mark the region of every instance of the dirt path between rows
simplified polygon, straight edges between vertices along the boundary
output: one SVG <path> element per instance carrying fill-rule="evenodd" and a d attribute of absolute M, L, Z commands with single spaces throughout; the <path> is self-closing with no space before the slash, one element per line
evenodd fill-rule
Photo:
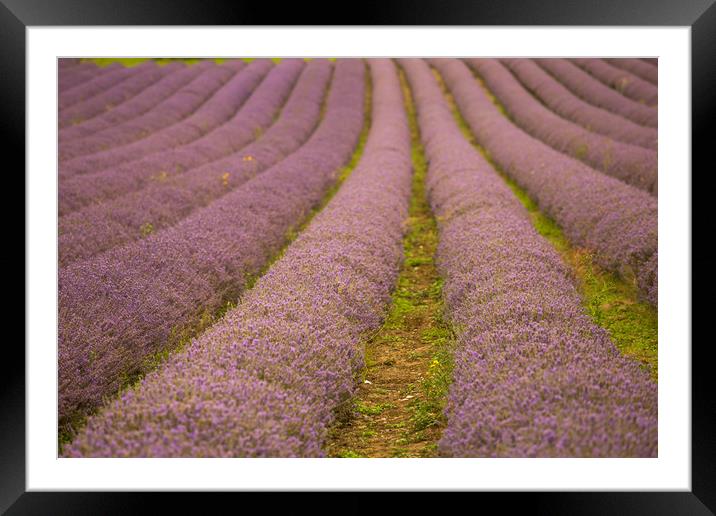
<path fill-rule="evenodd" d="M 438 240 L 436 224 L 425 195 L 424 186 L 426 167 L 413 106 L 405 78 L 400 74 L 410 119 L 414 173 L 409 217 L 406 222 L 408 229 L 404 242 L 404 260 L 388 315 L 382 328 L 366 342 L 365 355 L 366 364 L 350 417 L 332 429 L 326 447 L 327 455 L 335 457 L 437 457 L 437 443 L 444 425 L 443 407 L 452 369 L 449 347 L 453 336 L 442 318 L 442 283 L 435 266 L 434 258 Z"/>

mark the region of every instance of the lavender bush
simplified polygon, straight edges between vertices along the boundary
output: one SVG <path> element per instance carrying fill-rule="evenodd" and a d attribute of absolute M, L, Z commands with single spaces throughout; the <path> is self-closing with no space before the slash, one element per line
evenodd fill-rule
<path fill-rule="evenodd" d="M 590 103 L 642 125 L 656 128 L 658 124 L 658 113 L 657 109 L 644 105 L 626 97 L 601 82 L 574 64 L 565 59 L 545 59 L 535 59 L 536 63 L 558 80 L 579 97 Z"/>
<path fill-rule="evenodd" d="M 331 75 L 331 66 L 328 60 L 312 60 L 306 67 L 276 123 L 256 141 L 227 157 L 162 180 L 149 181 L 146 187 L 113 200 L 95 204 L 59 218 L 59 259 L 61 267 L 76 260 L 86 258 L 126 242 L 142 238 L 149 227 L 155 231 L 171 226 L 195 210 L 226 194 L 296 150 L 308 139 L 319 120 L 322 100 Z M 288 92 L 303 64 L 301 61 L 283 61 L 271 73 L 243 108 L 233 127 L 221 127 L 235 139 L 242 131 L 248 131 L 247 138 L 251 135 L 250 129 L 260 120 L 266 123 L 273 119 L 272 115 L 279 103 Z M 86 193 L 88 184 L 98 184 L 105 193 L 114 185 L 136 185 L 143 179 L 147 180 L 152 168 L 138 167 L 126 172 L 92 179 L 94 183 L 80 183 Z M 220 137 L 221 129 L 206 136 L 208 145 L 215 132 L 216 148 L 231 144 L 228 134 L 226 138 Z M 199 153 L 195 145 L 185 152 L 189 156 L 205 156 L 209 153 Z M 135 170 L 142 172 L 141 178 L 128 173 Z"/>
<path fill-rule="evenodd" d="M 615 67 L 629 72 L 644 80 L 649 82 L 658 87 L 658 69 L 651 64 L 649 64 L 640 59 L 630 58 L 606 58 L 605 61 Z"/>
<path fill-rule="evenodd" d="M 656 86 L 642 79 L 631 73 L 611 65 L 602 59 L 586 58 L 572 58 L 571 61 L 585 70 L 605 84 L 632 99 L 650 106 L 656 106 L 658 103 L 658 92 Z"/>
<path fill-rule="evenodd" d="M 288 231 L 306 217 L 320 201 L 355 148 L 363 122 L 365 64 L 357 59 L 337 60 L 325 117 L 320 126 L 301 149 L 255 178 L 168 229 L 61 269 L 59 275 L 59 416 L 61 425 L 100 404 L 104 397 L 115 394 L 127 376 L 145 369 L 149 357 L 165 349 L 175 331 L 196 323 L 203 313 L 216 311 L 229 300 L 236 299 L 250 279 L 285 242 Z"/>
<path fill-rule="evenodd" d="M 64 161 L 90 154 L 104 151 L 116 146 L 126 145 L 180 121 L 189 116 L 210 98 L 212 94 L 234 75 L 236 71 L 230 67 L 216 65 L 208 61 L 197 64 L 201 71 L 192 81 L 170 95 L 165 92 L 161 102 L 152 106 L 151 110 L 122 124 L 117 124 L 106 129 L 66 142 L 60 139 L 59 151 L 60 169 L 65 165 Z"/>
<path fill-rule="evenodd" d="M 501 61 L 529 91 L 550 109 L 562 117 L 572 121 L 590 131 L 598 133 L 618 141 L 641 146 L 653 150 L 657 149 L 657 129 L 645 127 L 581 100 L 532 61 L 528 59 L 512 59 L 501 59 Z"/>
<path fill-rule="evenodd" d="M 203 62 L 193 66 L 186 66 L 180 63 L 171 63 L 165 66 L 169 72 L 167 76 L 120 106 L 96 117 L 78 124 L 60 129 L 58 136 L 61 149 L 68 142 L 78 138 L 85 138 L 141 116 L 149 111 L 171 96 L 178 90 L 194 79 L 211 64 Z"/>
<path fill-rule="evenodd" d="M 429 163 L 426 185 L 431 205 L 439 221 L 438 267 L 445 278 L 444 291 L 447 311 L 457 331 L 454 376 L 447 407 L 448 424 L 439 443 L 440 454 L 455 457 L 616 457 L 654 457 L 657 453 L 657 388 L 645 370 L 619 353 L 606 333 L 585 315 L 567 269 L 555 249 L 534 230 L 523 207 L 483 157 L 462 137 L 438 86 L 427 65 L 420 60 L 401 60 L 415 97 L 421 131 Z M 439 69 L 464 66 L 456 61 Z M 475 115 L 489 119 L 489 114 L 476 110 Z"/>
<path fill-rule="evenodd" d="M 108 67 L 106 68 L 101 68 L 92 63 L 82 63 L 75 66 L 66 68 L 66 70 L 60 67 L 58 71 L 58 91 L 62 93 L 102 73 L 106 73 Z M 116 69 L 120 65 L 115 65 L 110 69 Z"/>
<path fill-rule="evenodd" d="M 224 83 L 223 77 L 214 77 L 206 76 L 209 95 L 205 96 L 202 104 L 185 118 L 153 132 L 146 125 L 139 134 L 129 131 L 129 141 L 124 144 L 114 143 L 111 148 L 98 152 L 85 152 L 89 148 L 80 140 L 75 147 L 85 149 L 73 159 L 67 159 L 73 154 L 67 149 L 76 142 L 68 143 L 64 151 L 59 149 L 65 161 L 60 163 L 59 172 L 60 180 L 79 174 L 93 173 L 108 167 L 135 160 L 157 151 L 169 149 L 188 143 L 208 133 L 231 118 L 271 67 L 270 61 L 263 60 L 253 63 L 240 73 L 234 73 L 237 68 L 244 68 L 243 63 L 237 62 L 223 64 L 222 76 L 230 75 L 231 79 Z M 185 95 L 183 99 L 181 93 L 174 96 L 174 108 L 167 107 L 167 113 L 185 104 L 187 97 L 197 98 L 197 93 L 205 91 L 197 84 L 197 90 Z M 213 85 L 218 85 L 217 89 L 213 90 Z M 170 115 L 175 118 L 175 114 Z"/>
<path fill-rule="evenodd" d="M 135 72 L 132 76 L 108 89 L 104 92 L 85 101 L 63 110 L 59 117 L 59 127 L 61 128 L 87 120 L 99 114 L 110 110 L 139 93 L 172 71 L 172 69 L 165 66 L 157 66 L 154 62 L 148 61 L 134 68 Z"/>
<path fill-rule="evenodd" d="M 389 60 L 370 61 L 374 88 L 373 123 L 361 161 L 334 198 L 241 301 L 240 305 L 182 352 L 171 356 L 165 365 L 90 420 L 86 428 L 66 451 L 67 456 L 238 457 L 322 456 L 321 446 L 336 408 L 350 398 L 356 387 L 356 375 L 362 365 L 361 336 L 380 326 L 401 264 L 403 223 L 408 213 L 411 168 L 409 132 L 397 75 Z"/>
<path fill-rule="evenodd" d="M 75 176 L 61 182 L 59 190 L 59 212 L 62 217 L 89 204 L 103 202 L 140 189 L 152 183 L 173 184 L 174 177 L 198 166 L 238 151 L 262 134 L 274 120 L 304 65 L 302 60 L 285 60 L 275 67 L 232 118 L 221 126 L 186 145 L 160 150 L 142 158 L 111 167 L 95 173 Z M 247 86 L 254 82 L 258 76 L 253 73 L 245 77 Z"/>
<path fill-rule="evenodd" d="M 656 152 L 634 145 L 626 144 L 589 131 L 556 115 L 537 101 L 499 61 L 491 59 L 466 59 L 467 64 L 484 80 L 486 85 L 505 108 L 514 122 L 527 132 L 543 141 L 555 149 L 578 159 L 594 168 L 628 183 L 655 194 L 657 187 L 657 169 L 658 161 Z"/>
<path fill-rule="evenodd" d="M 657 200 L 645 192 L 596 171 L 578 161 L 558 152 L 516 127 L 499 111 L 476 81 L 463 62 L 449 59 L 437 59 L 430 62 L 439 70 L 479 144 L 483 146 L 497 165 L 520 185 L 538 204 L 541 210 L 551 217 L 559 224 L 570 241 L 593 251 L 597 262 L 607 269 L 618 272 L 628 278 L 635 274 L 644 297 L 655 304 L 657 287 L 656 266 L 652 272 L 646 265 L 657 253 Z"/>
<path fill-rule="evenodd" d="M 117 66 L 74 87 L 59 93 L 58 103 L 60 114 L 65 109 L 87 100 L 120 83 L 126 80 L 135 73 L 135 69 L 122 66 Z"/>

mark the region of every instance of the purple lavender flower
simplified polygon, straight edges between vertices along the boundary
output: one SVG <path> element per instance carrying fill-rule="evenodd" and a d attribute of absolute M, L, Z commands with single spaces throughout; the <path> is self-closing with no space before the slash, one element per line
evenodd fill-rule
<path fill-rule="evenodd" d="M 657 109 L 647 106 L 622 95 L 566 59 L 541 58 L 534 61 L 563 84 L 576 95 L 593 105 L 600 107 L 642 125 L 656 128 L 658 124 L 658 114 Z"/>
<path fill-rule="evenodd" d="M 657 179 L 657 155 L 655 151 L 617 141 L 587 130 L 555 114 L 535 99 L 499 61 L 492 59 L 466 59 L 467 64 L 485 81 L 487 86 L 502 104 L 516 124 L 533 136 L 543 141 L 555 149 L 582 161 L 593 168 L 647 191 L 656 193 Z"/>
<path fill-rule="evenodd" d="M 283 457 L 323 455 L 322 445 L 336 408 L 347 401 L 356 389 L 356 376 L 363 364 L 361 342 L 365 332 L 377 328 L 383 320 L 402 259 L 403 223 L 408 213 L 411 167 L 409 131 L 396 70 L 389 60 L 370 60 L 373 86 L 372 125 L 361 161 L 335 196 L 252 289 L 244 294 L 239 305 L 182 352 L 173 354 L 160 369 L 148 375 L 140 384 L 94 416 L 65 453 L 70 457 L 84 456 Z M 339 60 L 331 94 L 362 93 L 362 74 L 355 73 L 359 61 L 348 63 Z M 322 138 L 328 138 L 351 121 L 346 111 Z M 342 81 L 342 67 L 354 68 L 349 83 Z M 316 174 L 312 169 L 303 180 Z"/>
<path fill-rule="evenodd" d="M 233 120 L 198 141 L 172 152 L 162 153 L 166 158 L 164 167 L 181 162 L 183 166 L 196 163 L 196 157 L 210 159 L 227 150 L 234 150 L 238 144 L 253 138 L 261 128 L 272 122 L 286 96 L 291 95 L 277 122 L 257 140 L 229 155 L 181 173 L 161 176 L 144 159 L 143 166 L 106 174 L 97 174 L 80 182 L 82 199 L 105 200 L 64 216 L 59 220 L 59 254 L 60 266 L 91 256 L 121 244 L 142 238 L 142 228 L 151 226 L 152 232 L 169 227 L 199 208 L 226 194 L 295 151 L 308 139 L 318 123 L 322 101 L 331 73 L 330 61 L 324 60 L 311 60 L 292 93 L 291 88 L 303 67 L 303 62 L 287 60 L 276 67 L 256 91 Z M 109 200 L 110 195 L 145 183 L 140 190 Z M 90 195 L 100 189 L 103 195 Z"/>
<path fill-rule="evenodd" d="M 561 227 L 570 241 L 593 251 L 599 264 L 626 277 L 634 275 L 639 279 L 642 296 L 655 303 L 657 285 L 656 268 L 647 268 L 646 264 L 657 251 L 657 200 L 643 191 L 601 173 L 566 155 L 555 150 L 524 132 L 508 120 L 495 106 L 462 62 L 448 59 L 437 59 L 431 62 L 440 72 L 479 144 L 484 147 L 496 164 L 519 184 L 538 204 L 541 210 L 554 219 Z"/>
<path fill-rule="evenodd" d="M 59 275 L 59 413 L 61 421 L 99 405 L 105 397 L 117 392 L 125 376 L 143 371 L 148 357 L 166 348 L 170 335 L 199 319 L 204 311 L 213 312 L 243 291 L 250 276 L 258 273 L 285 242 L 288 231 L 308 215 L 335 181 L 339 168 L 347 163 L 356 145 L 363 121 L 364 85 L 364 64 L 356 59 L 338 60 L 323 121 L 308 141 L 295 153 L 233 191 L 187 217 L 172 227 L 61 269 Z"/>
<path fill-rule="evenodd" d="M 428 160 L 427 193 L 439 226 L 438 268 L 445 279 L 444 292 L 447 312 L 457 332 L 454 374 L 446 411 L 448 423 L 438 446 L 442 455 L 458 457 L 598 457 L 651 457 L 657 455 L 657 389 L 649 374 L 636 363 L 620 354 L 605 332 L 585 314 L 566 267 L 553 247 L 534 230 L 522 205 L 490 165 L 460 133 L 435 78 L 424 60 L 399 60 L 407 74 L 416 103 L 422 138 Z M 431 63 L 444 72 L 447 84 L 456 85 L 466 67 L 456 60 L 431 59 Z M 472 114 L 483 119 L 500 138 L 521 144 L 492 120 L 491 110 L 471 104 Z"/>
<path fill-rule="evenodd" d="M 658 103 L 658 91 L 656 85 L 642 79 L 636 75 L 625 70 L 612 65 L 601 59 L 587 58 L 572 58 L 571 61 L 592 75 L 605 84 L 627 97 L 650 106 L 656 106 Z"/>
<path fill-rule="evenodd" d="M 606 136 L 615 140 L 644 147 L 655 151 L 657 147 L 657 128 L 648 128 L 581 100 L 560 83 L 543 70 L 533 61 L 529 59 L 501 59 L 502 63 L 509 68 L 521 83 L 526 88 L 550 109 L 562 117 L 572 121 L 589 130 Z"/>
<path fill-rule="evenodd" d="M 59 127 L 61 128 L 76 124 L 110 110 L 136 95 L 173 71 L 174 67 L 158 66 L 153 61 L 148 61 L 132 69 L 134 73 L 125 80 L 114 84 L 104 92 L 84 101 L 63 110 L 59 116 Z"/>

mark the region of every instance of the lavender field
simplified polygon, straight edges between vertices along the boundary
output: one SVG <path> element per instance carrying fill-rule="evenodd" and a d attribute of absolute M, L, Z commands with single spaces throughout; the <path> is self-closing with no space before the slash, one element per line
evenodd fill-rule
<path fill-rule="evenodd" d="M 658 61 L 654 59 L 357 59 L 60 59 L 58 63 L 58 447 L 63 457 L 657 457 L 658 145 L 657 139 Z"/>

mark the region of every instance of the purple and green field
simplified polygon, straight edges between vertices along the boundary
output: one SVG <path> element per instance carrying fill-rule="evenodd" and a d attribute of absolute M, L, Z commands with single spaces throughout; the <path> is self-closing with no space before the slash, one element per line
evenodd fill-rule
<path fill-rule="evenodd" d="M 60 457 L 654 457 L 658 455 L 657 422 L 657 201 L 657 61 L 652 59 L 357 59 L 60 59 L 58 69 L 59 249 L 58 436 Z"/>

